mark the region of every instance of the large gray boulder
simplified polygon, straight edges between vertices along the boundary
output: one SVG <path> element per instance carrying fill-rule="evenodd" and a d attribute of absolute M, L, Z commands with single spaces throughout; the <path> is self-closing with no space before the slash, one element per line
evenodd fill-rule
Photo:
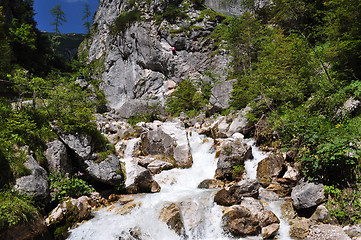
<path fill-rule="evenodd" d="M 247 107 L 237 113 L 236 117 L 235 117 L 230 125 L 228 130 L 226 134 L 227 134 L 227 137 L 231 137 L 234 133 L 241 133 L 244 135 L 248 133 L 249 131 L 249 121 L 246 117 L 246 114 L 251 111 L 251 108 L 247 106 Z"/>
<path fill-rule="evenodd" d="M 83 160 L 88 159 L 91 155 L 93 148 L 91 141 L 91 137 L 89 135 L 77 134 L 61 134 L 60 136 L 62 141 L 73 151 L 79 159 Z"/>
<path fill-rule="evenodd" d="M 46 199 L 49 197 L 49 193 L 48 176 L 46 170 L 40 166 L 34 158 L 30 155 L 27 156 L 28 160 L 24 163 L 25 167 L 29 169 L 31 172 L 31 174 L 26 176 L 21 177 L 17 179 L 14 188 L 16 190 L 23 193 L 26 193 L 40 199 Z"/>
<path fill-rule="evenodd" d="M 244 166 L 244 162 L 248 159 L 253 157 L 252 154 L 252 150 L 250 146 L 237 140 L 232 140 L 225 143 L 222 147 L 217 164 L 217 168 L 215 174 L 215 178 L 223 180 L 233 180 L 233 173 L 234 167 L 240 167 Z"/>
<path fill-rule="evenodd" d="M 158 126 L 154 125 L 154 130 L 151 130 L 141 135 L 142 142 L 141 143 L 142 152 L 146 155 L 154 155 L 161 154 L 170 157 L 170 161 L 174 161 L 175 166 L 186 167 L 190 167 L 192 164 L 192 157 L 190 152 L 190 148 L 187 133 L 185 127 L 181 123 L 177 122 L 166 122 Z"/>
<path fill-rule="evenodd" d="M 128 100 L 120 107 L 118 111 L 119 115 L 120 116 L 127 119 L 131 117 L 142 115 L 151 114 L 157 115 L 162 114 L 164 114 L 164 108 L 159 105 L 159 101 L 151 100 L 129 99 L 131 100 Z"/>
<path fill-rule="evenodd" d="M 233 84 L 238 80 L 230 80 L 224 82 L 215 84 L 211 91 L 211 96 L 209 101 L 212 106 L 211 112 L 215 112 L 220 111 L 229 107 L 229 102 L 232 90 L 233 90 Z"/>
<path fill-rule="evenodd" d="M 111 154 L 104 160 L 100 162 L 99 163 L 92 160 L 86 160 L 84 161 L 85 169 L 86 173 L 93 179 L 96 181 L 109 185 L 114 186 L 118 186 L 124 182 L 124 179 L 120 162 L 117 156 L 113 154 Z"/>
<path fill-rule="evenodd" d="M 160 188 L 159 184 L 155 181 L 154 180 L 151 172 L 147 169 L 137 165 L 133 166 L 132 176 L 127 176 L 127 180 L 126 182 L 127 184 L 126 189 L 127 193 L 133 194 L 138 193 L 152 193 L 159 192 Z"/>
<path fill-rule="evenodd" d="M 72 165 L 71 160 L 69 157 L 66 147 L 62 142 L 58 140 L 54 140 L 54 141 L 49 142 L 45 145 L 47 145 L 47 150 L 46 148 L 45 154 L 47 161 L 48 165 L 48 169 L 51 171 L 63 171 L 69 173 L 70 173 L 72 169 Z"/>
<path fill-rule="evenodd" d="M 326 200 L 324 193 L 324 185 L 322 184 L 317 184 L 309 182 L 301 181 L 292 191 L 291 195 L 293 202 L 293 204 L 296 210 L 309 209 L 317 206 Z"/>

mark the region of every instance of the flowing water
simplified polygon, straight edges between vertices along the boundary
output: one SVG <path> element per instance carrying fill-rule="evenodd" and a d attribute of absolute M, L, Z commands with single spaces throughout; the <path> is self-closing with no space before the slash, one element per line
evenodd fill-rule
<path fill-rule="evenodd" d="M 138 239 L 147 240 L 179 240 L 183 239 L 198 240 L 213 240 L 234 239 L 223 232 L 221 225 L 222 208 L 213 202 L 214 195 L 217 190 L 213 190 L 197 189 L 198 184 L 205 179 L 212 179 L 216 170 L 217 162 L 214 151 L 212 150 L 213 140 L 193 132 L 189 134 L 189 139 L 193 161 L 193 166 L 188 169 L 174 169 L 162 172 L 153 178 L 160 184 L 162 189 L 159 193 L 151 194 L 138 194 L 135 199 L 133 209 L 130 213 L 123 215 L 117 213 L 116 209 L 122 207 L 118 202 L 113 209 L 107 207 L 94 213 L 94 218 L 88 221 L 71 231 L 70 240 L 134 240 Z M 159 215 L 163 207 L 171 203 L 176 203 L 181 209 L 184 224 L 185 234 L 182 238 L 173 231 L 169 229 L 167 225 L 159 220 Z M 254 141 L 247 141 L 248 144 L 253 146 L 253 151 L 254 159 L 246 162 L 246 170 L 251 178 L 256 178 L 255 165 L 266 156 L 256 148 L 254 146 Z M 133 147 L 137 140 L 134 140 L 129 143 L 125 153 L 125 162 L 126 166 L 132 169 L 131 152 Z M 279 235 L 279 239 L 284 240 L 289 240 L 287 223 L 281 222 L 281 227 Z M 280 201 L 269 202 L 267 207 L 272 209 L 279 218 L 280 216 Z M 261 239 L 259 236 L 244 239 Z M 127 170 L 127 174 L 131 174 L 131 170 Z"/>

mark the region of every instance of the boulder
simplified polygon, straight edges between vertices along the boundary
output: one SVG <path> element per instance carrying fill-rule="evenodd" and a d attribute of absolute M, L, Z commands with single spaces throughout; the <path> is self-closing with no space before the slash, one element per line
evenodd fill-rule
<path fill-rule="evenodd" d="M 344 232 L 351 238 L 354 240 L 358 240 L 361 239 L 361 224 L 357 224 L 352 226 L 347 226 L 343 228 Z"/>
<path fill-rule="evenodd" d="M 342 106 L 337 109 L 336 109 L 335 113 L 334 118 L 338 119 L 342 119 L 347 116 L 350 115 L 354 114 L 360 107 L 361 103 L 361 101 L 354 98 L 355 97 L 350 97 Z"/>
<path fill-rule="evenodd" d="M 224 189 L 221 189 L 215 194 L 214 201 L 216 203 L 219 205 L 224 206 L 231 206 L 235 204 L 236 204 L 236 202 L 228 190 Z"/>
<path fill-rule="evenodd" d="M 233 140 L 226 143 L 222 146 L 217 164 L 217 168 L 215 174 L 215 178 L 222 180 L 233 180 L 233 175 L 234 167 L 240 167 L 244 166 L 244 161 L 252 157 L 252 150 L 250 146 L 237 140 Z"/>
<path fill-rule="evenodd" d="M 241 206 L 246 208 L 250 210 L 252 214 L 253 215 L 257 217 L 258 214 L 264 210 L 264 207 L 260 200 L 250 197 L 245 197 L 242 201 L 240 205 Z"/>
<path fill-rule="evenodd" d="M 216 189 L 224 187 L 224 182 L 216 179 L 206 179 L 202 181 L 198 186 L 198 188 L 205 189 Z"/>
<path fill-rule="evenodd" d="M 78 159 L 83 160 L 89 159 L 92 153 L 93 147 L 91 144 L 91 137 L 87 135 L 77 134 L 61 134 L 60 137 L 63 143 L 65 143 L 67 147 L 68 147 L 75 153 L 78 158 Z"/>
<path fill-rule="evenodd" d="M 147 169 L 153 174 L 157 174 L 164 170 L 168 170 L 173 168 L 174 166 L 173 164 L 165 161 L 160 160 L 156 160 L 147 165 Z"/>
<path fill-rule="evenodd" d="M 130 181 L 126 181 L 131 183 L 130 184 L 126 189 L 127 193 L 135 194 L 136 193 L 153 193 L 158 192 L 160 191 L 160 187 L 158 183 L 154 180 L 152 175 L 150 171 L 144 168 L 140 167 L 138 167 L 134 173 L 133 179 L 135 180 Z"/>
<path fill-rule="evenodd" d="M 294 219 L 293 219 L 289 222 L 290 226 L 290 230 L 289 232 L 290 236 L 296 239 L 305 239 L 309 232 L 310 226 L 311 226 L 311 222 L 309 219 L 303 218 L 296 218 Z"/>
<path fill-rule="evenodd" d="M 66 147 L 62 142 L 58 140 L 56 140 L 46 143 L 47 147 L 47 148 L 45 152 L 45 156 L 47 160 L 48 165 L 48 169 L 51 171 L 55 171 L 55 170 L 59 171 L 63 171 L 69 173 L 72 171 L 72 167 L 71 160 L 66 149 Z"/>
<path fill-rule="evenodd" d="M 311 220 L 320 223 L 325 223 L 329 222 L 330 216 L 327 208 L 323 205 L 319 205 L 316 209 L 314 213 L 312 215 L 310 219 Z"/>
<path fill-rule="evenodd" d="M 131 117 L 148 114 L 153 114 L 155 115 L 164 114 L 164 109 L 160 106 L 158 101 L 150 100 L 130 99 L 129 99 L 117 110 L 118 114 L 122 117 L 128 119 Z"/>
<path fill-rule="evenodd" d="M 270 239 L 274 237 L 278 231 L 280 227 L 280 224 L 276 223 L 274 223 L 272 224 L 262 228 L 261 233 L 263 239 Z"/>
<path fill-rule="evenodd" d="M 113 186 L 118 186 L 124 183 L 124 179 L 120 162 L 117 156 L 113 154 L 110 154 L 106 159 L 100 162 L 99 163 L 92 160 L 86 160 L 84 161 L 85 169 L 86 173 L 94 180 L 98 182 Z"/>
<path fill-rule="evenodd" d="M 291 200 L 288 200 L 281 204 L 281 209 L 282 215 L 285 219 L 289 221 L 293 219 L 297 216 L 297 214 L 294 208 Z"/>
<path fill-rule="evenodd" d="M 263 210 L 259 212 L 258 211 L 257 216 L 261 227 L 265 227 L 272 224 L 279 224 L 280 222 L 279 218 L 271 211 L 265 211 Z"/>
<path fill-rule="evenodd" d="M 246 114 L 251 111 L 251 107 L 247 107 L 242 110 L 238 112 L 237 116 L 235 117 L 230 125 L 227 134 L 226 132 L 227 137 L 231 137 L 234 133 L 240 133 L 244 135 L 248 133 L 249 129 L 249 122 L 247 118 L 246 119 Z"/>
<path fill-rule="evenodd" d="M 257 217 L 253 215 L 251 211 L 247 208 L 242 206 L 236 205 L 230 206 L 232 207 L 227 208 L 222 217 L 222 224 L 224 231 L 229 233 L 236 237 L 242 237 L 252 235 L 258 235 L 260 232 L 260 228 L 259 223 Z"/>
<path fill-rule="evenodd" d="M 25 167 L 29 169 L 31 172 L 31 174 L 26 176 L 21 177 L 17 179 L 16 178 L 16 183 L 14 187 L 15 190 L 22 193 L 26 193 L 35 197 L 36 198 L 44 200 L 44 199 L 48 199 L 49 195 L 49 191 L 48 176 L 46 170 L 40 166 L 34 158 L 30 155 L 27 156 L 28 160 L 24 163 Z"/>
<path fill-rule="evenodd" d="M 141 144 L 142 152 L 146 155 L 153 155 L 162 154 L 169 157 L 174 160 L 175 165 L 181 167 L 190 167 L 192 164 L 192 156 L 191 156 L 187 133 L 184 126 L 178 122 L 166 122 L 158 126 L 153 125 L 154 130 L 151 130 L 141 135 Z"/>
<path fill-rule="evenodd" d="M 235 80 L 231 80 L 215 84 L 211 91 L 210 104 L 212 105 L 211 112 L 214 113 L 220 111 L 229 107 L 229 102 L 232 90 L 233 90 L 233 85 L 237 80 L 233 79 Z"/>
<path fill-rule="evenodd" d="M 49 215 L 45 220 L 46 225 L 49 226 L 55 224 L 64 223 L 69 216 L 72 220 L 73 224 L 82 220 L 89 219 L 91 211 L 91 200 L 89 197 L 83 196 L 76 199 L 71 198 L 59 204 L 56 208 L 51 211 Z"/>
<path fill-rule="evenodd" d="M 258 180 L 256 179 L 251 179 L 247 178 L 247 179 L 241 181 L 231 186 L 229 190 L 230 194 L 235 198 L 237 202 L 243 198 L 245 197 L 249 197 L 258 198 L 259 194 L 260 185 Z"/>
<path fill-rule="evenodd" d="M 308 209 L 316 207 L 320 204 L 326 200 L 324 193 L 324 188 L 323 184 L 316 184 L 314 183 L 301 181 L 292 191 L 291 195 L 293 202 L 293 204 L 296 210 Z"/>
<path fill-rule="evenodd" d="M 283 177 L 279 175 L 282 172 L 284 164 L 284 160 L 282 156 L 280 155 L 279 155 L 272 154 L 258 163 L 257 172 L 257 177 L 262 185 L 262 186 L 267 187 L 271 182 L 273 178 L 278 177 Z"/>
<path fill-rule="evenodd" d="M 309 233 L 305 239 L 308 240 L 316 240 L 320 239 L 335 240 L 351 240 L 351 239 L 343 230 L 340 226 L 331 225 L 327 224 L 323 224 L 321 225 L 315 225 L 311 227 Z"/>
<path fill-rule="evenodd" d="M 161 211 L 159 217 L 160 220 L 168 225 L 169 228 L 175 232 L 180 236 L 184 236 L 185 234 L 185 230 L 181 212 L 179 207 L 174 203 L 172 203 L 167 206 L 164 206 Z"/>

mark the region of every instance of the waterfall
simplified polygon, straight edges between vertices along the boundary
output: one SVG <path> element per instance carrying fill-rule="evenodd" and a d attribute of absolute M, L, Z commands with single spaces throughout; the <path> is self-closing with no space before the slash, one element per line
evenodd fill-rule
<path fill-rule="evenodd" d="M 124 156 L 123 160 L 125 164 L 126 174 L 126 178 L 125 187 L 127 187 L 134 182 L 135 174 L 137 172 L 137 168 L 139 167 L 132 157 L 133 152 L 136 144 L 137 143 L 140 141 L 140 138 L 134 138 L 129 140 L 126 148 L 124 152 Z"/>
<path fill-rule="evenodd" d="M 195 240 L 219 240 L 234 239 L 224 233 L 221 226 L 222 208 L 212 201 L 217 190 L 197 189 L 198 184 L 205 179 L 213 179 L 217 164 L 214 151 L 212 147 L 214 143 L 212 139 L 207 138 L 192 131 L 189 135 L 189 141 L 193 158 L 193 164 L 191 168 L 187 169 L 174 169 L 162 172 L 153 177 L 161 185 L 161 191 L 158 193 L 133 195 L 135 199 L 133 202 L 132 211 L 123 215 L 116 213 L 121 206 L 119 202 L 110 207 L 104 208 L 94 213 L 94 218 L 82 224 L 75 229 L 71 230 L 71 234 L 68 239 L 71 240 L 97 240 L 101 239 L 114 240 L 135 240 L 139 239 L 146 240 L 180 240 L 184 239 Z M 181 210 L 185 233 L 183 237 L 179 236 L 164 223 L 159 220 L 159 215 L 163 207 L 170 203 L 175 203 Z M 252 145 L 254 158 L 246 162 L 246 169 L 251 177 L 256 177 L 255 163 L 261 160 L 266 156 L 254 146 L 254 141 L 247 141 L 247 144 Z M 134 139 L 129 142 L 125 154 L 125 160 L 127 168 L 132 168 L 132 163 L 127 163 L 131 158 L 131 154 L 135 143 L 140 139 Z M 278 238 L 282 240 L 291 239 L 281 232 Z M 255 236 L 241 239 L 263 239 L 259 236 Z M 272 206 L 278 202 L 271 203 L 268 207 Z M 127 170 L 127 175 L 132 171 Z M 281 226 L 281 230 L 285 229 Z"/>

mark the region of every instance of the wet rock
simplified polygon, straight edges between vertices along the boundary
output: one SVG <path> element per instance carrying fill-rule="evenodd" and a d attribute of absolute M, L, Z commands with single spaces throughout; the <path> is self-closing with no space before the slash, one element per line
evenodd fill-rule
<path fill-rule="evenodd" d="M 277 201 L 279 199 L 279 195 L 276 193 L 272 191 L 270 191 L 266 189 L 260 189 L 259 194 L 260 199 L 262 199 L 268 201 Z"/>
<path fill-rule="evenodd" d="M 138 160 L 138 165 L 143 166 L 141 167 L 147 168 L 148 165 L 152 162 L 156 160 L 156 157 L 154 156 L 148 155 L 150 156 L 143 157 Z"/>
<path fill-rule="evenodd" d="M 308 240 L 317 240 L 321 239 L 334 240 L 351 240 L 351 238 L 345 233 L 341 227 L 333 225 L 325 224 L 321 224 L 323 225 L 315 225 L 311 227 L 309 233 L 305 239 Z"/>
<path fill-rule="evenodd" d="M 177 233 L 180 236 L 184 236 L 185 232 L 184 225 L 180 209 L 175 203 L 171 203 L 170 205 L 166 206 L 161 210 L 159 218 L 161 221 L 166 223 L 170 229 Z"/>
<path fill-rule="evenodd" d="M 124 183 L 124 179 L 120 162 L 117 156 L 113 154 L 111 154 L 104 160 L 99 163 L 92 160 L 86 160 L 84 161 L 85 167 L 85 171 L 90 177 L 96 181 L 109 185 L 114 186 L 118 186 Z"/>
<path fill-rule="evenodd" d="M 298 239 L 305 239 L 309 232 L 309 230 L 311 225 L 311 221 L 309 219 L 303 218 L 296 218 L 294 219 L 293 219 L 289 222 L 290 226 L 290 231 L 289 233 L 291 237 Z"/>
<path fill-rule="evenodd" d="M 142 142 L 141 143 L 142 152 L 146 155 L 152 155 L 163 154 L 173 159 L 176 165 L 182 167 L 190 167 L 192 164 L 192 158 L 186 130 L 182 124 L 177 122 L 166 122 L 159 125 L 159 126 L 153 125 L 154 130 L 151 130 L 141 135 Z"/>
<path fill-rule="evenodd" d="M 272 224 L 262 228 L 261 233 L 263 239 L 269 239 L 274 237 L 278 231 L 280 227 L 280 224 L 276 223 L 274 223 Z"/>
<path fill-rule="evenodd" d="M 297 216 L 297 214 L 294 208 L 291 200 L 286 200 L 285 202 L 281 204 L 281 206 L 282 216 L 289 221 L 293 219 Z"/>
<path fill-rule="evenodd" d="M 116 214 L 125 215 L 131 213 L 134 208 L 140 205 L 138 204 L 140 203 L 133 202 L 129 202 L 125 204 L 115 208 L 114 211 Z"/>
<path fill-rule="evenodd" d="M 245 197 L 242 201 L 240 205 L 241 206 L 246 208 L 250 210 L 252 214 L 253 215 L 257 217 L 257 216 L 260 212 L 264 210 L 264 207 L 260 200 L 250 197 Z"/>
<path fill-rule="evenodd" d="M 242 237 L 250 235 L 258 235 L 260 232 L 260 228 L 258 220 L 252 213 L 248 208 L 238 205 L 234 205 L 228 208 L 227 208 L 222 217 L 222 224 L 224 231 L 225 231 L 237 237 Z"/>
<path fill-rule="evenodd" d="M 216 179 L 207 179 L 203 181 L 198 185 L 198 188 L 205 189 L 216 189 L 224 187 L 224 182 Z"/>
<path fill-rule="evenodd" d="M 72 169 L 71 159 L 69 158 L 68 153 L 66 149 L 66 147 L 62 142 L 58 140 L 54 140 L 46 144 L 47 145 L 47 149 L 45 152 L 45 156 L 47 160 L 49 170 L 52 171 L 58 170 L 70 173 Z"/>
<path fill-rule="evenodd" d="M 237 202 L 240 202 L 241 199 L 245 197 L 249 197 L 258 198 L 259 194 L 260 184 L 258 180 L 256 179 L 247 179 L 249 178 L 246 179 L 241 181 L 231 186 L 229 190 L 230 194 L 235 198 Z"/>
<path fill-rule="evenodd" d="M 251 147 L 237 140 L 236 140 L 225 143 L 222 147 L 217 164 L 217 168 L 215 174 L 215 178 L 222 180 L 233 180 L 233 173 L 234 167 L 240 167 L 244 166 L 244 161 L 252 157 L 252 151 Z"/>
<path fill-rule="evenodd" d="M 231 206 L 235 204 L 236 204 L 236 202 L 228 190 L 224 189 L 221 189 L 215 194 L 214 201 L 216 203 L 219 205 L 224 206 Z"/>
<path fill-rule="evenodd" d="M 129 181 L 132 182 L 126 189 L 127 193 L 133 194 L 138 193 L 153 193 L 158 192 L 160 191 L 160 187 L 158 183 L 154 180 L 152 175 L 150 171 L 146 169 L 139 167 L 137 173 L 134 174 L 134 181 Z"/>
<path fill-rule="evenodd" d="M 26 168 L 28 168 L 31 172 L 31 174 L 26 176 L 21 177 L 17 179 L 16 178 L 16 183 L 14 187 L 15 190 L 22 193 L 26 193 L 30 195 L 35 196 L 35 198 L 45 200 L 49 198 L 49 191 L 48 176 L 46 170 L 40 166 L 37 162 L 31 155 L 27 155 L 28 160 L 24 164 Z"/>
<path fill-rule="evenodd" d="M 156 161 L 152 161 L 147 167 L 148 170 L 153 174 L 157 174 L 164 170 L 168 170 L 173 168 L 174 166 L 173 164 L 165 161 L 159 160 L 154 160 Z"/>
<path fill-rule="evenodd" d="M 284 164 L 284 160 L 282 156 L 280 155 L 271 154 L 266 158 L 259 162 L 257 169 L 257 177 L 262 185 L 262 186 L 266 187 L 271 183 L 273 178 L 278 177 L 283 177 L 280 174 L 283 168 Z"/>
<path fill-rule="evenodd" d="M 259 223 L 261 227 L 265 227 L 272 224 L 279 224 L 280 222 L 279 218 L 271 211 L 265 211 L 263 210 L 259 212 L 258 211 L 257 215 L 259 222 Z"/>
<path fill-rule="evenodd" d="M 292 191 L 291 195 L 293 202 L 293 204 L 296 210 L 305 210 L 315 207 L 325 201 L 324 188 L 325 187 L 321 184 L 316 184 L 314 183 L 301 181 Z"/>
<path fill-rule="evenodd" d="M 72 198 L 61 203 L 53 210 L 51 212 L 47 218 L 45 220 L 46 225 L 49 226 L 54 224 L 58 224 L 63 222 L 67 219 L 65 218 L 71 217 L 74 222 L 72 223 L 78 222 L 82 220 L 87 219 L 90 217 L 91 210 L 91 206 L 90 204 L 91 200 L 89 197 L 83 196 L 76 199 Z"/>

